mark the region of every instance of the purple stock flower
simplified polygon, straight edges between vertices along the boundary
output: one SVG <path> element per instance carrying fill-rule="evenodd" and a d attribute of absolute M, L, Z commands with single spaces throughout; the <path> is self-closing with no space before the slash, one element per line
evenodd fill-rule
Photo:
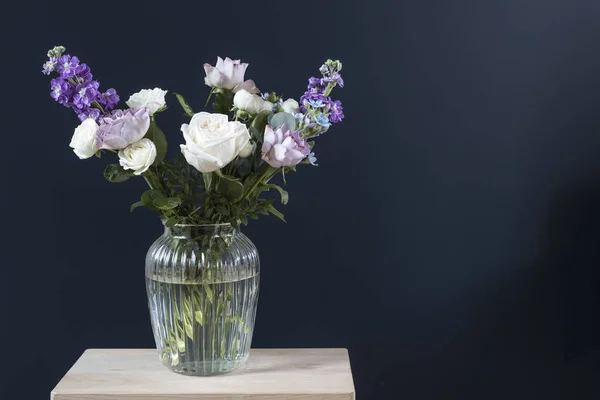
<path fill-rule="evenodd" d="M 64 105 L 69 106 L 70 95 L 72 86 L 67 82 L 61 78 L 56 78 L 51 80 L 51 91 L 50 93 L 51 97 L 59 103 Z"/>
<path fill-rule="evenodd" d="M 100 110 L 96 108 L 91 108 L 91 107 L 86 109 L 78 114 L 78 118 L 83 122 L 85 120 L 89 118 L 96 120 L 99 118 L 100 114 Z"/>
<path fill-rule="evenodd" d="M 342 103 L 341 105 L 341 101 L 337 100 L 335 101 L 330 101 L 329 104 L 330 108 L 329 109 L 329 121 L 332 123 L 337 123 L 342 121 L 344 117 Z"/>
<path fill-rule="evenodd" d="M 74 106 L 79 109 L 83 109 L 91 106 L 92 102 L 96 100 L 99 95 L 98 89 L 100 84 L 96 81 L 92 81 L 87 84 L 81 84 L 76 87 L 76 92 L 73 101 Z"/>
<path fill-rule="evenodd" d="M 48 75 L 56 69 L 58 60 L 55 57 L 51 57 L 50 59 L 43 64 L 43 68 L 42 72 L 47 75 Z"/>
<path fill-rule="evenodd" d="M 303 113 L 307 112 L 306 111 L 308 106 L 311 106 L 317 108 L 325 107 L 328 103 L 328 99 L 320 93 L 314 92 L 308 89 L 300 99 L 300 108 Z"/>
<path fill-rule="evenodd" d="M 119 104 L 120 98 L 115 89 L 111 88 L 104 92 L 98 99 L 99 103 L 101 104 L 105 111 L 109 111 L 113 109 Z"/>
<path fill-rule="evenodd" d="M 306 140 L 302 138 L 298 132 L 291 131 L 285 124 L 275 130 L 269 125 L 265 126 L 264 139 L 262 149 L 262 159 L 273 167 L 277 168 L 295 165 L 299 163 L 310 154 L 310 149 Z"/>
<path fill-rule="evenodd" d="M 344 87 L 344 83 L 343 79 L 339 73 L 334 73 L 333 75 L 326 77 L 322 79 L 324 86 L 331 82 L 333 82 L 340 86 L 342 88 Z"/>
<path fill-rule="evenodd" d="M 60 74 L 63 79 L 69 78 L 75 76 L 75 71 L 79 64 L 79 59 L 76 57 L 72 57 L 69 55 L 62 55 L 58 61 L 57 70 Z"/>
<path fill-rule="evenodd" d="M 115 110 L 111 113 L 100 118 L 96 145 L 98 149 L 122 149 L 144 137 L 148 130 L 150 125 L 150 116 L 148 108 L 144 107 L 140 108 L 133 108 L 125 110 Z"/>
<path fill-rule="evenodd" d="M 310 77 L 308 81 L 308 89 L 322 89 L 322 80 L 318 78 L 314 77 Z"/>
<path fill-rule="evenodd" d="M 87 84 L 88 83 L 92 81 L 93 76 L 88 65 L 84 63 L 79 65 L 75 68 L 75 73 L 78 79 L 79 83 Z"/>

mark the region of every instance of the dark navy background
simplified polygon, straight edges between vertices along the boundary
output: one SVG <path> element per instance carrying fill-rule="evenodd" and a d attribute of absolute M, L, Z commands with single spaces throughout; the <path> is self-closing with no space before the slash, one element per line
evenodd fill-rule
<path fill-rule="evenodd" d="M 15 2 L 5 6 L 2 16 L 1 150 L 2 274 L 0 295 L 1 399 L 43 399 L 87 347 L 153 347 L 143 278 L 145 250 L 162 233 L 159 219 L 148 210 L 128 211 L 145 187 L 142 180 L 110 185 L 101 175 L 107 159 L 78 160 L 67 145 L 78 122 L 74 114 L 54 103 L 48 94 L 49 78 L 39 73 L 48 48 L 60 43 L 90 66 L 104 88 L 115 87 L 125 101 L 136 90 L 158 86 L 182 93 L 199 110 L 209 90 L 204 85 L 202 64 L 226 55 L 251 63 L 247 73 L 263 91 L 276 91 L 299 98 L 308 79 L 327 57 L 342 59 L 347 87 L 333 94 L 343 101 L 346 119 L 318 140 L 315 150 L 321 165 L 289 175 L 290 204 L 283 208 L 288 224 L 266 217 L 244 229 L 260 250 L 263 274 L 254 347 L 347 347 L 350 353 L 358 399 L 597 399 L 600 392 L 600 4 L 596 0 L 400 1 L 309 0 L 288 2 L 64 2 Z M 178 127 L 185 121 L 172 97 L 170 110 L 159 119 L 174 152 L 182 141 Z"/>

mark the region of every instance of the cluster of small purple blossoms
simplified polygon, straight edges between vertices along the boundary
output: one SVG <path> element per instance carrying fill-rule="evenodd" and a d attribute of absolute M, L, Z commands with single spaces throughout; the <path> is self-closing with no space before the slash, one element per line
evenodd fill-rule
<path fill-rule="evenodd" d="M 333 101 L 329 95 L 332 89 L 336 86 L 344 87 L 344 80 L 339 72 L 342 66 L 339 61 L 326 60 L 328 61 L 319 69 L 323 76 L 322 78 L 312 77 L 308 79 L 308 86 L 306 91 L 300 100 L 300 113 L 295 117 L 308 128 L 316 132 L 312 136 L 317 136 L 327 130 L 332 123 L 337 123 L 342 121 L 344 117 L 342 103 L 338 100 Z"/>
<path fill-rule="evenodd" d="M 116 107 L 119 101 L 119 95 L 112 88 L 103 93 L 99 89 L 100 83 L 94 80 L 90 69 L 85 63 L 81 63 L 77 57 L 63 54 L 66 48 L 58 46 L 48 52 L 48 60 L 43 65 L 42 73 L 49 75 L 55 72 L 60 75 L 50 81 L 50 96 L 59 103 L 74 110 L 81 121 L 90 118 L 96 120 L 102 115 L 108 113 Z"/>

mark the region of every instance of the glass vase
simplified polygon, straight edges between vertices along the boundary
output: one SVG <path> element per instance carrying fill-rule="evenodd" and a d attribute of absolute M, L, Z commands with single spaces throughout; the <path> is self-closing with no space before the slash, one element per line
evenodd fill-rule
<path fill-rule="evenodd" d="M 165 366 L 175 372 L 187 375 L 214 375 L 229 372 L 241 366 L 248 358 L 254 326 L 259 289 L 259 259 L 257 250 L 253 243 L 237 229 L 228 224 L 211 225 L 177 225 L 168 229 L 151 245 L 146 258 L 146 284 L 153 331 L 159 356 Z"/>

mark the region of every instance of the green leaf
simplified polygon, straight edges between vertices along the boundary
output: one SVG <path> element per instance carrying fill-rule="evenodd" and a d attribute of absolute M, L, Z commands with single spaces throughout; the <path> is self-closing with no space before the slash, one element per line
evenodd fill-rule
<path fill-rule="evenodd" d="M 134 176 L 133 171 L 124 169 L 118 164 L 110 164 L 105 168 L 104 172 L 104 176 L 109 182 L 116 183 L 123 182 Z"/>
<path fill-rule="evenodd" d="M 211 304 L 214 302 L 214 296 L 213 292 L 211 288 L 208 284 L 203 284 L 202 286 L 204 287 L 206 294 L 206 295 L 208 299 Z"/>
<path fill-rule="evenodd" d="M 194 115 L 194 111 L 186 100 L 181 94 L 177 93 L 172 94 L 176 97 L 184 112 L 188 117 L 192 117 Z"/>
<path fill-rule="evenodd" d="M 264 133 L 266 125 L 267 125 L 269 116 L 272 114 L 270 111 L 262 111 L 257 115 L 251 123 L 249 128 L 251 133 L 254 135 L 257 140 L 261 143 L 263 142 Z"/>
<path fill-rule="evenodd" d="M 167 219 L 164 224 L 167 227 L 172 227 L 176 225 L 179 221 L 179 218 L 177 217 L 172 217 L 168 219 Z"/>
<path fill-rule="evenodd" d="M 221 170 L 216 170 L 215 173 L 220 177 L 220 181 L 217 187 L 217 191 L 221 194 L 228 200 L 232 202 L 238 201 L 243 195 L 244 191 L 244 187 L 237 178 L 228 175 L 224 175 Z"/>
<path fill-rule="evenodd" d="M 286 222 L 284 218 L 284 215 L 276 209 L 273 205 L 269 203 L 265 207 L 267 211 L 278 218 L 284 222 Z"/>
<path fill-rule="evenodd" d="M 156 210 L 160 209 L 155 205 L 155 200 L 160 199 L 166 198 L 161 192 L 157 190 L 152 189 L 146 191 L 142 193 L 141 199 L 142 203 L 149 208 Z"/>
<path fill-rule="evenodd" d="M 147 133 L 146 133 L 145 137 L 151 140 L 155 145 L 157 150 L 157 154 L 155 160 L 153 164 L 156 165 L 160 164 L 164 159 L 166 155 L 167 151 L 167 141 L 165 135 L 155 122 L 152 122 Z"/>
<path fill-rule="evenodd" d="M 195 312 L 195 319 L 202 327 L 203 325 L 203 314 L 201 310 L 199 310 Z"/>
<path fill-rule="evenodd" d="M 269 184 L 267 185 L 266 186 L 267 190 L 270 189 L 274 189 L 278 191 L 280 193 L 281 197 L 281 204 L 286 205 L 288 202 L 289 196 L 288 192 L 279 186 L 275 184 Z"/>
<path fill-rule="evenodd" d="M 242 177 L 242 178 L 248 176 L 252 172 L 253 162 L 253 158 L 251 157 L 242 158 L 238 157 L 234 162 L 235 169 L 238 175 Z"/>
<path fill-rule="evenodd" d="M 281 112 L 273 115 L 269 123 L 272 127 L 274 129 L 280 128 L 281 126 L 286 125 L 288 129 L 292 131 L 296 131 L 296 121 L 294 117 L 290 114 L 285 112 Z"/>
<path fill-rule="evenodd" d="M 181 204 L 181 198 L 177 197 L 160 197 L 155 199 L 154 198 L 153 203 L 155 207 L 161 210 L 170 210 L 175 208 Z"/>
<path fill-rule="evenodd" d="M 232 322 L 235 321 L 237 321 L 242 328 L 245 334 L 246 332 L 246 335 L 249 331 L 244 322 L 240 316 L 235 316 L 231 318 Z"/>
<path fill-rule="evenodd" d="M 132 204 L 130 208 L 131 213 L 132 212 L 137 208 L 145 205 L 142 201 L 138 201 L 138 202 Z"/>
<path fill-rule="evenodd" d="M 213 103 L 213 109 L 215 113 L 219 113 L 223 114 L 228 115 L 232 107 L 233 103 L 233 92 L 228 90 L 224 90 L 217 93 L 215 90 L 215 100 Z"/>

